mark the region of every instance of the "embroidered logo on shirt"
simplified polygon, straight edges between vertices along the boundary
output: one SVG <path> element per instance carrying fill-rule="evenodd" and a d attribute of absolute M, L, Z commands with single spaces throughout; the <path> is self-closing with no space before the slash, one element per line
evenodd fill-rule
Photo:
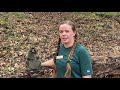
<path fill-rule="evenodd" d="M 61 56 L 56 56 L 56 59 L 63 59 L 63 55 L 59 55 Z"/>
<path fill-rule="evenodd" d="M 87 72 L 90 72 L 90 70 L 87 70 Z"/>

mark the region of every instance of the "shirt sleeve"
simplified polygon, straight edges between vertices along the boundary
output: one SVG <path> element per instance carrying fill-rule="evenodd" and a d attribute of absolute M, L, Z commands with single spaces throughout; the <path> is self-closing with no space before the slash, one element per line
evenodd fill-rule
<path fill-rule="evenodd" d="M 78 55 L 80 63 L 80 69 L 82 77 L 83 76 L 92 75 L 93 73 L 91 61 L 90 55 L 88 51 L 85 47 L 83 47 L 80 49 L 79 56 Z"/>

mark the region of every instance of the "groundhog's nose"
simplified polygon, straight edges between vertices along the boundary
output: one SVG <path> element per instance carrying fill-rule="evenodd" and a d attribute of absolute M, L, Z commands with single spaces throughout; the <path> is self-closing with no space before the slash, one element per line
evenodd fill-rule
<path fill-rule="evenodd" d="M 33 53 L 36 52 L 35 48 L 32 48 L 32 51 Z"/>

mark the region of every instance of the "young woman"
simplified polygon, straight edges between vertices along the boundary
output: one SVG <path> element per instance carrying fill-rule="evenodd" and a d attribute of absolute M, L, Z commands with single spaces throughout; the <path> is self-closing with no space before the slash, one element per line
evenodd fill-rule
<path fill-rule="evenodd" d="M 47 61 L 42 63 L 41 66 L 49 66 L 53 67 L 54 71 L 54 74 L 56 78 L 91 78 L 93 73 L 92 68 L 91 61 L 89 53 L 86 48 L 87 47 L 85 47 L 79 43 L 78 44 L 77 38 L 77 34 L 74 23 L 73 22 L 68 20 L 69 21 L 65 21 L 60 24 L 59 29 L 59 43 L 56 56 L 54 59 L 50 60 Z"/>

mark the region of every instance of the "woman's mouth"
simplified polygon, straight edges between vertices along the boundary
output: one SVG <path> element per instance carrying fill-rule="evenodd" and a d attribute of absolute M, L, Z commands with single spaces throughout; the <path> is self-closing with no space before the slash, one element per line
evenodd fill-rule
<path fill-rule="evenodd" d="M 63 41 L 66 41 L 68 39 L 66 38 L 62 38 Z"/>

